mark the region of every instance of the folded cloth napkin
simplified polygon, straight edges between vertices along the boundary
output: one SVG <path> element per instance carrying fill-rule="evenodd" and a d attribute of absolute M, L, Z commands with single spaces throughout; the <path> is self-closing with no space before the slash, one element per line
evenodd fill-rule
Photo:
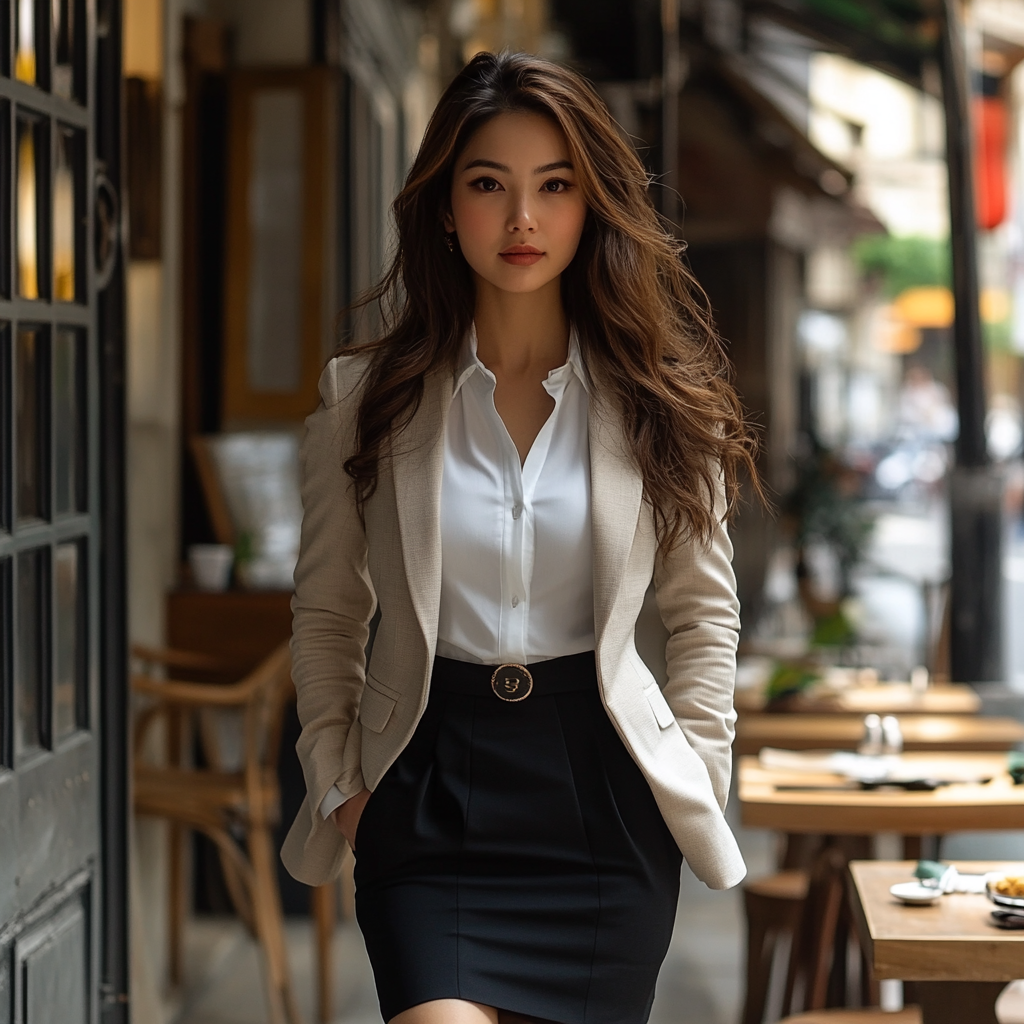
<path fill-rule="evenodd" d="M 764 768 L 790 772 L 804 772 L 814 774 L 828 773 L 840 775 L 855 781 L 869 783 L 891 782 L 898 783 L 927 779 L 940 783 L 978 783 L 988 781 L 989 777 L 970 765 L 960 765 L 943 758 L 908 760 L 899 755 L 864 755 L 847 751 L 794 751 L 765 747 L 758 755 L 760 765 Z"/>
<path fill-rule="evenodd" d="M 859 781 L 875 781 L 885 777 L 898 766 L 899 758 L 891 755 L 870 757 L 847 751 L 794 751 L 765 747 L 759 752 L 759 763 L 763 768 L 794 772 L 804 772 L 814 774 L 828 773 L 841 775 Z"/>
<path fill-rule="evenodd" d="M 985 893 L 987 875 L 960 873 L 954 865 L 946 865 L 936 861 L 921 860 L 913 874 L 925 885 L 933 885 L 945 893 Z"/>

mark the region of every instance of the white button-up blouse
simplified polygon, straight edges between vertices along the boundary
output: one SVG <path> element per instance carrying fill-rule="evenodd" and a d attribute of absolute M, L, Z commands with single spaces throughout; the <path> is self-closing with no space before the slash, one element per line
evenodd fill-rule
<path fill-rule="evenodd" d="M 441 502 L 442 573 L 437 654 L 458 660 L 494 665 L 509 662 L 524 664 L 594 650 L 594 630 L 587 389 L 576 337 L 571 338 L 567 363 L 549 373 L 542 385 L 556 403 L 523 462 L 494 405 L 495 377 L 477 357 L 475 332 L 470 331 L 446 424 Z"/>
<path fill-rule="evenodd" d="M 576 335 L 571 335 L 567 363 L 550 372 L 542 384 L 556 404 L 521 465 L 517 449 L 494 405 L 495 376 L 478 358 L 475 328 L 467 336 L 445 428 L 441 501 L 442 576 L 436 654 L 479 664 L 531 663 L 595 649 L 590 467 L 588 429 L 589 395 Z M 325 818 L 349 796 L 335 788 L 320 803 Z"/>

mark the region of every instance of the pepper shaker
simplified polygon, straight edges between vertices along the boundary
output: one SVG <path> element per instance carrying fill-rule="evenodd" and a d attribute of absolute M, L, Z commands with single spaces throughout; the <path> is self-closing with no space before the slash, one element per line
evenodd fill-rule
<path fill-rule="evenodd" d="M 903 750 L 903 737 L 901 727 L 897 718 L 892 715 L 886 715 L 881 722 L 883 753 L 889 755 L 900 755 Z"/>

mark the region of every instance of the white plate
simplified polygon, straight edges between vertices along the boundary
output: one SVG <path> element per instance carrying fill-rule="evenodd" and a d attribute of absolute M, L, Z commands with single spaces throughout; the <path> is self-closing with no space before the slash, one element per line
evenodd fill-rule
<path fill-rule="evenodd" d="M 890 889 L 891 894 L 905 903 L 913 905 L 926 905 L 936 902 L 943 895 L 940 889 L 924 886 L 916 882 L 895 883 Z"/>

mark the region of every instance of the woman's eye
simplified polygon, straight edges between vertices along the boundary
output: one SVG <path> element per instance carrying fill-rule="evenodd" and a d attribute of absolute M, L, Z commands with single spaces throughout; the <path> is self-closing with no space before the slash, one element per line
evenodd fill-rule
<path fill-rule="evenodd" d="M 470 187 L 475 188 L 481 191 L 489 193 L 497 191 L 500 187 L 499 183 L 495 179 L 488 177 L 481 177 L 471 182 Z"/>
<path fill-rule="evenodd" d="M 551 179 L 542 184 L 542 191 L 552 194 L 557 194 L 566 191 L 572 187 L 570 183 L 561 179 Z"/>

